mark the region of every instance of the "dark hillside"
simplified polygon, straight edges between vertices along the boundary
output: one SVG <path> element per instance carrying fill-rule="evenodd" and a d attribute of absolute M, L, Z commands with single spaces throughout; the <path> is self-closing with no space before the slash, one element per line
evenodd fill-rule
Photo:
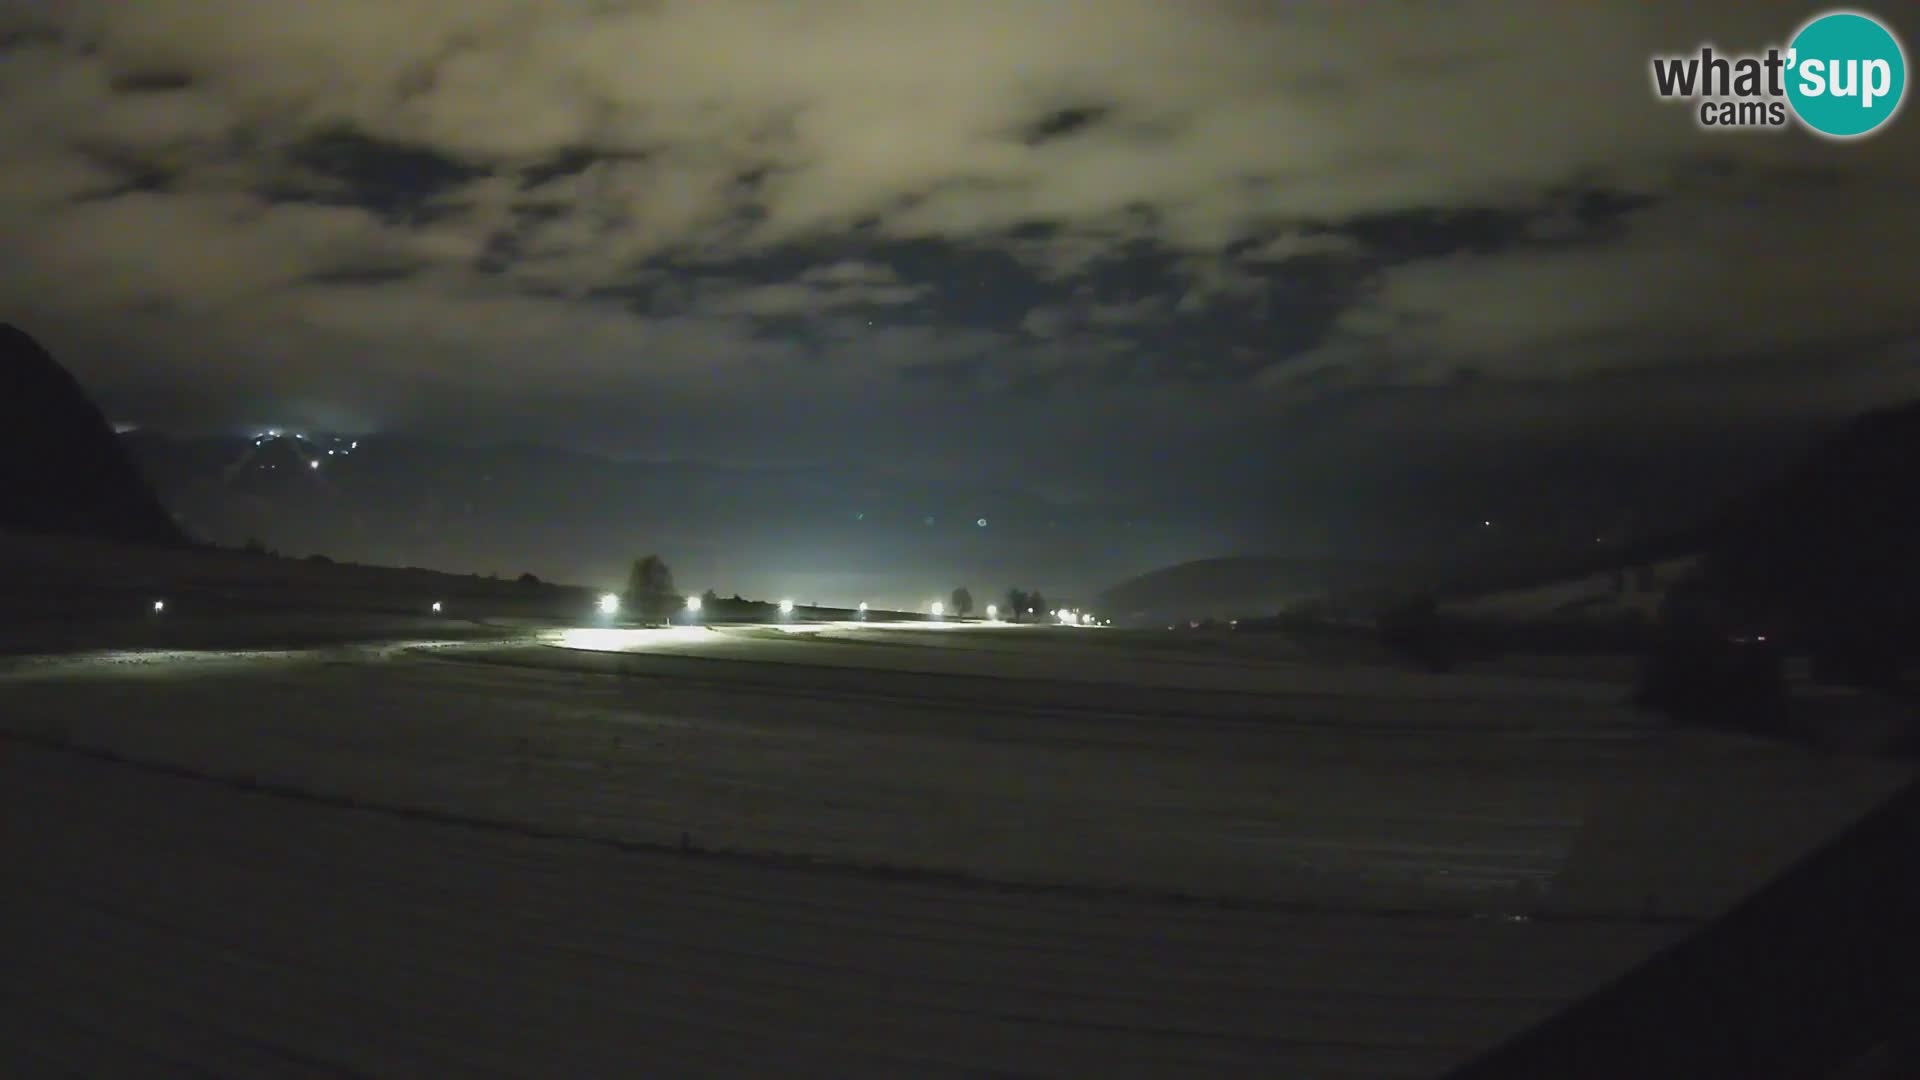
<path fill-rule="evenodd" d="M 185 538 L 130 459 L 111 426 L 77 381 L 30 336 L 10 324 L 0 324 L 0 530 L 78 535 L 151 544 L 181 544 Z"/>

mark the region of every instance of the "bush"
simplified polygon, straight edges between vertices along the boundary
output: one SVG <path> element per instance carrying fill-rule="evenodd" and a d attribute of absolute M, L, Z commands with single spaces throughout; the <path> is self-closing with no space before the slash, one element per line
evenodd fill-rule
<path fill-rule="evenodd" d="M 1429 671 L 1444 673 L 1453 670 L 1472 651 L 1467 647 L 1465 627 L 1440 615 L 1435 597 L 1421 596 L 1381 613 L 1378 621 L 1380 642 L 1389 650 Z"/>
<path fill-rule="evenodd" d="M 1776 735 L 1788 734 L 1787 689 L 1784 655 L 1769 643 L 1729 641 L 1722 637 L 1701 634 L 1668 636 L 1659 643 L 1646 660 L 1633 700 L 1637 706 L 1666 716 L 1671 722 Z"/>
<path fill-rule="evenodd" d="M 532 586 L 536 586 L 542 584 L 541 578 L 530 572 L 523 572 L 517 580 L 519 584 Z"/>

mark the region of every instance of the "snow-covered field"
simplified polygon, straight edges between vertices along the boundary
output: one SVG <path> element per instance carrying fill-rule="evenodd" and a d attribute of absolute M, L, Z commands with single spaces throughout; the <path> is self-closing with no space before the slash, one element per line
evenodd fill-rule
<path fill-rule="evenodd" d="M 1437 676 L 1234 651 L 1197 655 L 1094 629 L 831 627 L 799 635 L 764 629 L 520 635 L 284 650 L 127 652 L 0 662 L 0 816 L 8 861 L 0 1075 L 157 1073 L 445 1075 L 781 1073 L 1431 1076 L 1631 965 L 1747 892 L 1906 779 L 1905 766 L 1719 736 L 1657 732 L 1620 704 L 1625 688 L 1602 674 Z"/>

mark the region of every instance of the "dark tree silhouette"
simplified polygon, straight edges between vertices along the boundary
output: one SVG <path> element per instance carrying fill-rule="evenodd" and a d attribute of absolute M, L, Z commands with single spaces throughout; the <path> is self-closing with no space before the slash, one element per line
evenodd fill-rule
<path fill-rule="evenodd" d="M 1025 620 L 1030 598 L 1026 591 L 1016 588 L 1010 588 L 1007 592 L 1005 599 L 1006 605 L 1006 618 L 1010 621 L 1017 622 Z"/>
<path fill-rule="evenodd" d="M 950 605 L 954 614 L 963 617 L 970 615 L 973 609 L 974 601 L 971 593 L 965 586 L 954 588 L 950 598 Z"/>
<path fill-rule="evenodd" d="M 648 621 L 663 621 L 671 616 L 677 605 L 678 598 L 674 594 L 674 585 L 668 565 L 657 555 L 650 554 L 634 562 L 628 580 L 624 602 L 642 619 Z"/>

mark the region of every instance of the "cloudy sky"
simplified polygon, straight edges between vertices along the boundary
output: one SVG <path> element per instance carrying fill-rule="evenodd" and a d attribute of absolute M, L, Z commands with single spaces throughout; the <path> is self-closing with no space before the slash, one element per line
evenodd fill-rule
<path fill-rule="evenodd" d="M 1708 134 L 1649 90 L 1648 57 L 1712 42 L 1730 50 L 1778 44 L 1814 9 L 1772 0 L 1554 5 L 1508 0 L 1181 0 L 0 0 L 0 316 L 37 334 L 124 418 L 165 426 L 293 423 L 559 441 L 611 452 L 744 463 L 870 461 L 1080 497 L 1162 499 L 1184 490 L 1229 504 L 1340 490 L 1342 471 L 1569 446 L 1692 445 L 1919 395 L 1920 122 L 1908 114 L 1879 136 L 1844 145 L 1793 132 Z"/>

